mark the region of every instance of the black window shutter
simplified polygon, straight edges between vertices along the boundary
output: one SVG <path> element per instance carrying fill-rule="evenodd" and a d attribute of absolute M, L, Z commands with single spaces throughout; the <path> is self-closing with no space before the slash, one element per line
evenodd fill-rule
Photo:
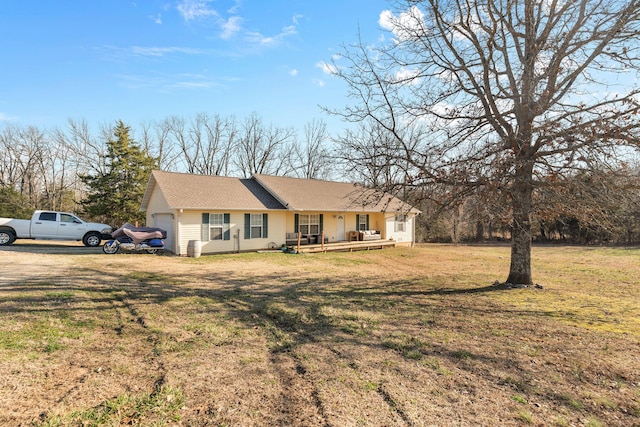
<path fill-rule="evenodd" d="M 360 215 L 358 214 L 356 214 L 356 228 L 354 228 L 358 231 L 360 231 Z"/>
<path fill-rule="evenodd" d="M 245 214 L 244 217 L 244 238 L 247 240 L 251 238 L 251 225 L 250 214 Z"/>
<path fill-rule="evenodd" d="M 201 236 L 201 241 L 205 242 L 210 240 L 209 239 L 209 213 L 203 213 L 202 215 Z"/>
<path fill-rule="evenodd" d="M 224 229 L 223 240 L 227 240 L 226 241 L 230 240 L 230 214 L 225 212 L 224 217 Z"/>
<path fill-rule="evenodd" d="M 268 238 L 268 214 L 264 213 L 266 214 L 263 214 L 263 238 Z"/>
<path fill-rule="evenodd" d="M 323 226 L 323 214 L 320 214 L 319 217 L 319 230 L 320 234 L 324 231 Z"/>
<path fill-rule="evenodd" d="M 371 229 L 369 227 L 369 216 L 367 213 L 366 218 L 366 230 L 367 230 Z"/>

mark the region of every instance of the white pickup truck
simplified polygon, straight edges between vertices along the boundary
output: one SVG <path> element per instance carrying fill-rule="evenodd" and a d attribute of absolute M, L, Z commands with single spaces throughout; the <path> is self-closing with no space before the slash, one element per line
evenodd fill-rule
<path fill-rule="evenodd" d="M 36 210 L 30 220 L 5 218 L 0 218 L 0 245 L 10 245 L 17 239 L 75 240 L 83 242 L 85 246 L 98 247 L 103 239 L 109 239 L 112 229 L 109 225 L 96 223 L 87 223 L 71 213 L 51 211 Z"/>

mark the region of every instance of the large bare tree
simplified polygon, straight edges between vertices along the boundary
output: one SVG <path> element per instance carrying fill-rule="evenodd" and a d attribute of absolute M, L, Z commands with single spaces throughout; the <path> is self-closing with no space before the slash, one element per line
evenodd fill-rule
<path fill-rule="evenodd" d="M 311 179 L 326 179 L 330 174 L 332 163 L 329 159 L 329 153 L 327 147 L 327 142 L 329 139 L 326 123 L 322 120 L 314 119 L 305 124 L 303 131 L 303 140 L 299 142 L 295 141 L 291 143 L 290 158 L 290 174 L 297 177 Z"/>
<path fill-rule="evenodd" d="M 436 182 L 450 186 L 453 194 L 461 194 L 486 185 L 506 195 L 510 205 L 512 224 L 511 263 L 507 283 L 528 285 L 533 283 L 531 269 L 532 215 L 535 210 L 534 194 L 542 183 L 541 176 L 598 168 L 617 167 L 631 149 L 638 148 L 639 108 L 638 91 L 640 4 L 638 0 L 405 0 L 395 2 L 395 10 L 382 12 L 380 22 L 391 37 L 373 47 L 361 42 L 345 48 L 342 57 L 333 62 L 335 73 L 347 83 L 353 104 L 337 112 L 350 121 L 373 121 L 393 135 L 388 154 L 410 162 L 404 177 L 406 184 L 414 186 Z M 404 138 L 410 128 L 427 129 L 420 143 Z"/>
<path fill-rule="evenodd" d="M 232 164 L 241 175 L 247 178 L 255 174 L 286 175 L 289 171 L 287 165 L 290 164 L 289 157 L 290 153 L 287 149 L 295 138 L 295 131 L 291 128 L 283 128 L 270 124 L 267 128 L 257 113 L 253 113 L 245 119 L 238 132 L 237 143 L 234 155 L 232 159 Z"/>
<path fill-rule="evenodd" d="M 5 129 L 0 136 L 0 151 L 3 160 L 0 165 L 0 184 L 13 189 L 28 199 L 30 204 L 34 206 L 38 204 L 41 190 L 43 186 L 43 167 L 49 155 L 49 143 L 44 133 L 36 127 L 30 126 L 25 128 L 11 127 Z"/>
<path fill-rule="evenodd" d="M 172 164 L 163 163 L 163 170 L 175 169 L 177 165 L 183 163 L 187 172 L 208 175 L 227 175 L 231 168 L 231 156 L 235 146 L 238 132 L 237 125 L 234 117 L 226 118 L 216 114 L 212 116 L 205 113 L 199 113 L 190 122 L 179 116 L 172 116 L 157 125 L 158 136 L 163 136 L 164 142 L 162 147 L 165 152 L 171 151 L 173 147 L 179 147 L 180 154 L 173 156 Z"/>

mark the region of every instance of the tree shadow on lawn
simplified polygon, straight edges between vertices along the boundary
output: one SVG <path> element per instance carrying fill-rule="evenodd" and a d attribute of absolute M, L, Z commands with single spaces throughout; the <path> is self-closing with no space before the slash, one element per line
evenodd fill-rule
<path fill-rule="evenodd" d="M 503 285 L 455 289 L 445 288 L 419 290 L 420 283 L 401 281 L 379 282 L 376 287 L 364 284 L 337 283 L 335 279 L 308 280 L 293 274 L 289 276 L 281 273 L 241 279 L 230 273 L 218 272 L 214 277 L 209 274 L 191 274 L 187 277 L 152 273 L 105 273 L 101 270 L 79 269 L 71 276 L 57 277 L 30 276 L 0 284 L 0 313 L 43 313 L 112 310 L 114 302 L 126 300 L 134 304 L 161 306 L 177 298 L 204 298 L 226 306 L 228 315 L 251 326 L 271 324 L 294 338 L 275 350 L 282 351 L 300 345 L 336 335 L 344 335 L 345 331 L 335 316 L 326 316 L 321 307 L 336 307 L 344 313 L 361 310 L 376 313 L 401 304 L 405 310 L 410 306 L 413 313 L 429 312 L 439 308 L 458 313 L 462 316 L 476 316 L 499 315 L 515 318 L 550 318 L 575 317 L 575 313 L 548 310 L 542 311 L 516 309 L 496 303 L 467 305 L 456 300 L 456 306 L 442 304 L 446 297 L 489 293 L 508 289 Z"/>
<path fill-rule="evenodd" d="M 0 298 L 0 312 L 56 310 L 57 309 L 73 310 L 74 302 L 87 301 L 86 297 L 79 299 L 75 293 L 86 292 L 109 295 L 117 291 L 126 292 L 128 298 L 137 299 L 144 299 L 151 303 L 161 304 L 178 297 L 206 297 L 217 298 L 222 301 L 232 298 L 238 298 L 247 292 L 256 296 L 261 295 L 265 298 L 280 299 L 294 297 L 303 289 L 315 287 L 319 281 L 306 281 L 295 275 L 288 277 L 281 274 L 270 276 L 260 276 L 259 281 L 268 283 L 260 286 L 243 279 L 217 274 L 215 278 L 205 276 L 198 278 L 201 283 L 214 281 L 219 288 L 214 290 L 209 287 L 192 287 L 193 275 L 186 279 L 179 276 L 170 278 L 163 274 L 152 273 L 132 277 L 130 273 L 111 273 L 106 276 L 103 271 L 86 269 L 78 270 L 71 276 L 49 276 L 41 274 L 26 276 L 21 275 L 19 279 L 3 279 L 0 283 L 0 288 L 6 296 Z M 505 285 L 494 285 L 476 288 L 453 289 L 443 288 L 428 290 L 391 290 L 407 284 L 407 282 L 382 282 L 378 288 L 354 286 L 352 290 L 325 291 L 317 289 L 313 294 L 330 295 L 337 297 L 364 297 L 369 298 L 460 295 L 500 291 L 508 289 Z M 99 304 L 111 300 L 113 296 L 106 296 L 100 299 L 90 298 L 90 302 Z M 256 303 L 255 298 L 248 298 L 247 302 Z M 7 296 L 11 291 L 15 296 Z"/>
<path fill-rule="evenodd" d="M 332 306 L 344 311 L 355 310 L 381 310 L 401 303 L 414 305 L 412 310 L 417 313 L 433 309 L 438 300 L 417 302 L 416 297 L 441 297 L 470 294 L 488 293 L 507 289 L 502 284 L 476 288 L 416 290 L 417 284 L 404 281 L 381 282 L 377 287 L 336 283 L 335 279 L 315 280 L 301 279 L 298 275 L 274 274 L 255 277 L 251 280 L 241 279 L 229 273 L 219 272 L 213 277 L 209 274 L 191 274 L 187 277 L 152 273 L 105 273 L 101 270 L 79 269 L 71 276 L 58 277 L 28 276 L 0 284 L 3 294 L 0 298 L 0 313 L 57 312 L 113 310 L 113 302 L 127 300 L 135 304 L 161 305 L 178 298 L 204 298 L 227 306 L 229 316 L 251 325 L 270 323 L 285 332 L 296 335 L 290 346 L 313 342 L 324 335 L 344 334 L 343 328 L 336 324 L 336 318 L 322 313 L 322 306 Z M 482 307 L 475 305 L 473 311 L 495 314 L 499 309 L 504 315 L 519 316 L 558 317 L 567 313 L 558 313 L 518 310 L 492 304 Z M 471 308 L 460 305 L 456 307 L 447 306 L 447 310 L 457 310 L 462 313 Z M 410 285 L 413 289 L 397 290 Z"/>
<path fill-rule="evenodd" d="M 228 273 L 217 273 L 214 278 L 208 274 L 171 277 L 165 274 L 145 273 L 132 274 L 127 272 L 105 274 L 101 270 L 79 269 L 72 276 L 56 277 L 30 276 L 0 284 L 4 297 L 0 297 L 0 313 L 45 313 L 112 310 L 115 302 L 125 300 L 137 305 L 162 305 L 177 298 L 205 298 L 226 306 L 228 315 L 252 327 L 270 324 L 292 337 L 288 342 L 274 347 L 274 351 L 288 351 L 297 346 L 338 335 L 345 337 L 345 331 L 337 323 L 337 319 L 323 313 L 322 306 L 333 306 L 345 312 L 352 310 L 378 310 L 382 306 L 391 306 L 397 304 L 399 299 L 411 301 L 418 296 L 441 296 L 494 291 L 501 288 L 494 286 L 472 289 L 394 290 L 405 282 L 381 283 L 379 288 L 365 288 L 342 283 L 337 286 L 334 280 L 323 281 L 302 279 L 296 275 L 276 274 L 256 277 L 252 280 L 240 279 Z M 538 314 L 534 312 L 527 313 L 508 310 L 515 314 Z M 413 310 L 418 312 L 424 309 L 418 304 Z"/>
<path fill-rule="evenodd" d="M 516 384 L 519 392 L 535 394 L 553 404 L 557 403 L 557 392 L 534 389 L 531 381 L 537 374 L 524 362 L 532 357 L 507 352 L 500 355 L 463 347 L 472 342 L 452 343 L 384 342 L 380 336 L 369 333 L 361 335 L 346 330 L 336 316 L 327 315 L 323 308 L 331 306 L 343 313 L 359 311 L 380 315 L 380 310 L 401 305 L 404 310 L 413 313 L 441 310 L 456 314 L 454 327 L 467 334 L 465 319 L 469 317 L 480 318 L 491 316 L 510 317 L 517 326 L 526 324 L 527 319 L 554 317 L 548 312 L 518 310 L 496 304 L 482 305 L 457 299 L 451 304 L 447 297 L 489 293 L 508 289 L 503 285 L 455 289 L 415 289 L 421 285 L 417 282 L 376 280 L 377 285 L 348 283 L 346 279 L 306 279 L 297 274 L 269 274 L 245 279 L 228 272 L 191 273 L 187 276 L 144 272 L 112 272 L 106 275 L 99 269 L 78 269 L 71 276 L 57 277 L 27 276 L 0 284 L 4 296 L 0 297 L 0 313 L 27 313 L 24 320 L 29 322 L 28 313 L 113 310 L 116 302 L 126 301 L 136 306 L 140 324 L 145 324 L 145 306 L 162 305 L 179 298 L 203 298 L 226 307 L 225 314 L 251 328 L 260 328 L 268 336 L 272 354 L 292 355 L 307 344 L 321 344 L 330 347 L 337 342 L 378 352 L 393 351 L 406 359 L 438 358 L 459 369 L 478 376 L 478 364 L 487 375 L 485 379 L 501 386 L 512 387 Z M 410 337 L 413 332 L 403 330 L 405 319 L 393 320 L 391 314 L 384 314 L 389 326 Z M 302 361 L 295 359 L 296 377 L 303 378 L 306 370 Z M 381 395 L 389 406 L 397 405 L 387 391 L 382 390 Z M 321 414 L 322 404 L 316 391 L 315 401 Z M 507 342 L 515 337 L 495 338 Z M 334 351 L 339 358 L 349 357 Z M 571 333 L 563 338 L 571 342 Z M 535 329 L 524 331 L 536 335 Z M 281 372 L 282 376 L 294 374 Z M 505 379 L 505 372 L 512 380 Z"/>

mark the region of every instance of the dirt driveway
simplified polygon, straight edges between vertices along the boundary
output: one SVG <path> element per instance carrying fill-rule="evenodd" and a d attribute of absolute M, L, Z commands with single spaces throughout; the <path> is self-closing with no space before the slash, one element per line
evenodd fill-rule
<path fill-rule="evenodd" d="M 7 246 L 0 246 L 0 251 L 19 253 L 42 254 L 63 254 L 72 255 L 95 254 L 102 253 L 102 246 L 92 248 L 84 246 L 81 242 L 69 241 L 22 240 L 18 240 L 11 245 Z"/>

